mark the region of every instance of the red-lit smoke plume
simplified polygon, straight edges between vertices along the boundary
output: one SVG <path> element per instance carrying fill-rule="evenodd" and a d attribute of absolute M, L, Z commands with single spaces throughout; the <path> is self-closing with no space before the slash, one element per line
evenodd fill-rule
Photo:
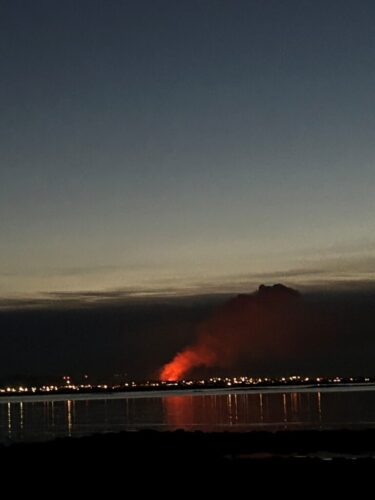
<path fill-rule="evenodd" d="M 281 352 L 290 349 L 295 338 L 294 334 L 298 323 L 299 293 L 282 285 L 267 287 L 262 285 L 256 293 L 238 296 L 218 308 L 211 318 L 199 327 L 197 341 L 180 352 L 160 370 L 160 379 L 164 381 L 181 380 L 194 369 L 200 367 L 230 367 L 243 356 L 250 353 L 254 357 L 262 355 L 271 358 L 274 351 Z"/>
<path fill-rule="evenodd" d="M 208 349 L 204 344 L 196 344 L 179 353 L 177 353 L 173 360 L 166 364 L 162 369 L 160 373 L 160 379 L 164 381 L 168 381 L 181 380 L 192 368 L 200 366 L 214 366 L 217 360 L 216 354 Z"/>

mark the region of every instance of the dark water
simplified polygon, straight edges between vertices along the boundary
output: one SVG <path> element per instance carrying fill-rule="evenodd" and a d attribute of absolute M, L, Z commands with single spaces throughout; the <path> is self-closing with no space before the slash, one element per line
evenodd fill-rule
<path fill-rule="evenodd" d="M 139 398 L 109 399 L 105 400 L 22 402 L 0 402 L 0 442 L 27 440 L 43 440 L 61 436 L 83 435 L 92 433 L 149 428 L 163 430 L 172 430 L 178 428 L 193 430 L 198 429 L 210 431 L 231 430 L 236 431 L 300 429 L 310 429 L 375 427 L 375 391 L 344 391 L 340 392 L 298 392 L 250 394 L 206 394 L 197 396 L 187 395 Z"/>

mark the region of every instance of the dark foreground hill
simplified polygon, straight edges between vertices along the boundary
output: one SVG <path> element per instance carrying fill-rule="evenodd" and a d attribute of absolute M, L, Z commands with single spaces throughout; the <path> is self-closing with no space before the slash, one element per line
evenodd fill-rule
<path fill-rule="evenodd" d="M 180 472 L 184 471 L 188 474 L 208 469 L 222 470 L 227 472 L 246 471 L 253 473 L 257 470 L 286 470 L 292 467 L 296 470 L 312 470 L 367 467 L 375 465 L 375 431 L 302 431 L 270 433 L 266 432 L 252 433 L 211 433 L 178 431 L 172 432 L 142 431 L 95 435 L 87 437 L 57 439 L 53 441 L 37 443 L 20 443 L 0 447 L 0 466 L 13 464 L 17 467 L 36 464 L 36 458 L 44 464 L 52 464 L 58 468 L 64 463 L 70 471 L 82 466 L 109 472 L 124 471 L 157 471 L 161 473 Z"/>

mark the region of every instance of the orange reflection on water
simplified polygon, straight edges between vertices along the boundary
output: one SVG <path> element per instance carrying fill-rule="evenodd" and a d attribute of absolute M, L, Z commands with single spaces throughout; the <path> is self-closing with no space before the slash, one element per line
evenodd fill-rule
<path fill-rule="evenodd" d="M 207 430 L 217 430 L 218 426 L 230 427 L 237 424 L 239 419 L 238 409 L 237 395 L 233 394 L 228 395 L 168 396 L 163 398 L 164 419 L 168 425 L 174 428 L 199 428 Z"/>
<path fill-rule="evenodd" d="M 321 426 L 323 418 L 321 393 L 299 393 L 295 392 L 265 393 L 256 394 L 237 393 L 220 394 L 168 396 L 163 398 L 163 417 L 166 424 L 172 428 L 197 429 L 216 431 L 220 429 L 237 430 L 251 427 L 255 429 L 268 428 L 277 428 L 282 429 L 309 426 Z"/>
<path fill-rule="evenodd" d="M 163 404 L 164 416 L 167 424 L 173 427 L 180 428 L 187 427 L 185 426 L 194 422 L 194 415 L 193 400 L 192 402 L 193 396 L 168 396 L 163 398 Z"/>

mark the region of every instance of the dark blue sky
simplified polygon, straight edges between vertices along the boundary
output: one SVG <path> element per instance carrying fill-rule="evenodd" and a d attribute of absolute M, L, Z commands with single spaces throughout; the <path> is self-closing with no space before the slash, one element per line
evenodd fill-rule
<path fill-rule="evenodd" d="M 55 292 L 104 291 L 121 288 L 136 293 L 203 291 L 246 288 L 255 282 L 281 280 L 297 286 L 372 280 L 375 269 L 375 142 L 375 3 L 370 0 L 238 0 L 228 1 L 0 0 L 0 294 L 4 297 Z"/>

